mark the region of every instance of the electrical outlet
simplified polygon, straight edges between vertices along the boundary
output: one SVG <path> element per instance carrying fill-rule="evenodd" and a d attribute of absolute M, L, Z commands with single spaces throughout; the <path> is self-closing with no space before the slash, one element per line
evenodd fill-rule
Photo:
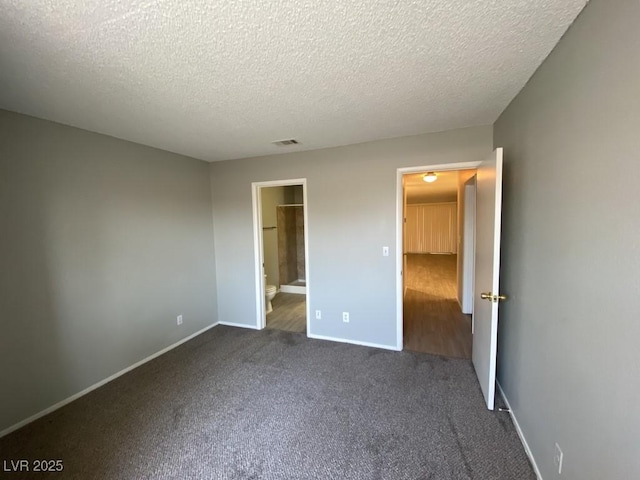
<path fill-rule="evenodd" d="M 389 255 L 389 247 L 387 246 L 382 246 L 383 256 L 388 257 Z"/>
<path fill-rule="evenodd" d="M 183 321 L 183 315 L 178 315 L 177 318 L 177 325 L 182 325 Z"/>
<path fill-rule="evenodd" d="M 321 319 L 321 310 L 316 310 L 315 313 L 315 318 L 317 319 Z"/>
<path fill-rule="evenodd" d="M 342 317 L 344 323 L 349 323 L 349 313 L 347 312 L 343 312 Z"/>
<path fill-rule="evenodd" d="M 563 453 L 558 443 L 555 443 L 555 447 L 554 464 L 557 466 L 558 470 L 558 474 L 561 474 L 562 470 L 563 458 Z"/>

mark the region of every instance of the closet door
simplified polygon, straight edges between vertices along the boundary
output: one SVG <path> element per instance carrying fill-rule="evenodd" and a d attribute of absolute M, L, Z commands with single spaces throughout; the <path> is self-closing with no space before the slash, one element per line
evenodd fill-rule
<path fill-rule="evenodd" d="M 407 205 L 406 216 L 405 253 L 457 253 L 457 215 L 456 202 L 451 203 L 421 204 Z"/>

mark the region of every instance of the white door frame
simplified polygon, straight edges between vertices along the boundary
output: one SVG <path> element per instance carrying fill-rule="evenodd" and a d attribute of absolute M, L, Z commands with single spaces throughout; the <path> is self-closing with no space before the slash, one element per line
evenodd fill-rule
<path fill-rule="evenodd" d="M 266 328 L 265 299 L 265 292 L 263 267 L 264 259 L 262 229 L 262 212 L 261 189 L 271 187 L 302 185 L 303 189 L 304 244 L 305 246 L 305 274 L 306 296 L 306 331 L 308 336 L 310 329 L 310 308 L 309 259 L 309 248 L 308 244 L 309 234 L 307 191 L 307 182 L 306 178 L 293 179 L 257 182 L 252 182 L 253 227 L 254 239 L 255 275 L 256 299 L 257 310 L 256 323 L 256 329 L 260 330 Z"/>
<path fill-rule="evenodd" d="M 397 273 L 396 280 L 396 293 L 397 339 L 396 350 L 403 350 L 403 249 L 404 251 L 403 239 L 403 176 L 407 174 L 431 171 L 443 171 L 475 169 L 480 165 L 481 161 L 476 161 L 472 162 L 464 162 L 444 164 L 435 164 L 413 167 L 397 168 L 396 203 L 396 269 Z"/>
<path fill-rule="evenodd" d="M 475 233 L 476 175 L 475 174 L 465 182 L 463 186 L 464 192 L 463 219 L 464 217 L 462 251 L 458 253 L 462 255 L 462 277 L 460 299 L 462 314 L 473 314 L 474 288 L 475 250 Z M 473 316 L 472 318 L 472 334 L 474 330 Z"/>

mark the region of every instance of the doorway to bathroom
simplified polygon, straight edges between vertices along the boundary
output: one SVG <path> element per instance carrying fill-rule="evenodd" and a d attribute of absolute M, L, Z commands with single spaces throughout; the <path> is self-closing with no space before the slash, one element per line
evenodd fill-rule
<path fill-rule="evenodd" d="M 471 358 L 472 331 L 475 197 L 475 169 L 461 170 L 412 172 L 402 176 L 403 194 L 403 222 L 402 243 L 403 265 L 403 347 L 408 350 L 454 357 Z"/>
<path fill-rule="evenodd" d="M 308 332 L 308 286 L 307 282 L 308 270 L 308 254 L 306 192 L 306 178 L 282 181 L 253 183 L 254 217 L 254 236 L 256 252 L 256 296 L 258 307 L 257 329 L 265 328 L 299 332 Z"/>

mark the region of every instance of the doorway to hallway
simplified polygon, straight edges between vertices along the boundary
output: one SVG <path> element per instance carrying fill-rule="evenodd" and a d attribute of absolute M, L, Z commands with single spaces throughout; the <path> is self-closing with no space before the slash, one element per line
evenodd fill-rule
<path fill-rule="evenodd" d="M 466 290 L 472 282 L 464 282 L 474 273 L 466 267 L 474 260 L 464 255 L 465 246 L 473 245 L 473 214 L 467 207 L 474 203 L 467 185 L 475 179 L 475 169 L 433 172 L 419 172 L 403 175 L 403 230 L 402 234 L 403 262 L 403 349 L 460 358 L 471 358 L 472 346 L 472 323 L 471 310 L 463 310 L 473 295 Z"/>
<path fill-rule="evenodd" d="M 462 284 L 459 297 L 462 312 L 470 303 L 472 307 L 472 348 L 471 359 L 488 409 L 493 411 L 495 404 L 498 322 L 498 303 L 507 300 L 507 296 L 500 292 L 500 253 L 502 192 L 503 148 L 497 148 L 481 161 L 398 168 L 397 173 L 397 231 L 396 261 L 399 267 L 397 271 L 397 347 L 400 351 L 404 346 L 404 322 L 405 272 L 407 265 L 407 253 L 414 253 L 405 249 L 408 204 L 406 190 L 406 176 L 424 171 L 422 180 L 426 183 L 434 183 L 438 171 L 449 172 L 466 169 L 475 169 L 475 179 L 472 186 L 468 182 L 458 183 L 458 192 L 465 192 L 469 186 L 475 199 L 473 228 L 467 228 L 465 220 L 460 223 L 466 226 L 461 236 L 456 235 L 459 241 L 468 242 L 464 232 L 473 231 L 473 275 L 467 278 L 469 269 L 458 262 L 458 285 Z M 458 246 L 456 251 L 462 251 L 463 262 L 469 257 L 463 253 L 469 250 Z"/>

